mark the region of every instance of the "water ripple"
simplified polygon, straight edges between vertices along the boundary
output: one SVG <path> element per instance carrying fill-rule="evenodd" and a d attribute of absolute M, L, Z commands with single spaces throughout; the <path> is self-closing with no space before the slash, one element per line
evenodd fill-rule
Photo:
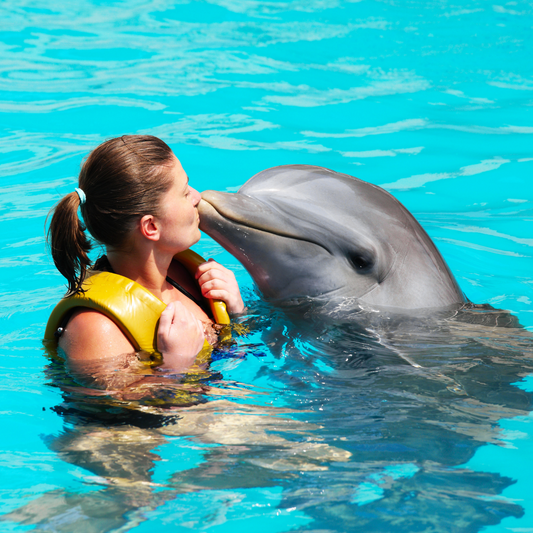
<path fill-rule="evenodd" d="M 237 13 L 245 13 L 253 16 L 279 14 L 288 11 L 316 12 L 335 8 L 341 6 L 340 0 L 295 0 L 286 2 L 262 1 L 257 1 L 251 0 L 244 2 L 241 0 L 206 0 L 210 3 L 223 7 L 228 10 Z M 345 0 L 345 3 L 357 3 L 363 0 Z"/>
<path fill-rule="evenodd" d="M 39 133 L 20 130 L 11 132 L 0 140 L 0 153 L 11 154 L 18 154 L 13 160 L 0 163 L 0 174 L 4 176 L 15 175 L 37 170 L 59 162 L 74 156 L 84 155 L 105 137 L 101 135 L 84 135 Z M 0 202 L 5 202 L 4 197 Z"/>
<path fill-rule="evenodd" d="M 31 290 L 28 289 L 24 291 L 5 292 L 0 295 L 0 318 L 8 318 L 18 313 L 30 313 L 38 310 L 51 309 L 51 302 L 57 301 L 63 296 L 64 288 L 58 286 Z"/>
<path fill-rule="evenodd" d="M 52 206 L 59 198 L 58 189 L 75 183 L 75 178 L 65 178 L 46 182 L 19 184 L 0 188 L 0 208 L 3 222 L 19 219 L 44 218 Z M 10 257 L 3 260 L 11 261 Z"/>
<path fill-rule="evenodd" d="M 356 152 L 341 152 L 343 156 L 353 158 L 362 158 L 385 157 L 394 157 L 400 154 L 418 155 L 425 147 L 414 147 L 412 148 L 391 149 L 385 150 L 372 150 Z"/>
<path fill-rule="evenodd" d="M 533 127 L 529 126 L 518 126 L 514 125 L 496 126 L 485 126 L 471 125 L 449 124 L 433 122 L 427 119 L 417 119 L 411 118 L 392 123 L 381 125 L 347 130 L 337 133 L 310 131 L 302 131 L 302 134 L 308 137 L 323 138 L 353 138 L 394 133 L 405 131 L 414 131 L 424 129 L 438 129 L 459 131 L 469 133 L 489 135 L 533 134 Z"/>
<path fill-rule="evenodd" d="M 153 102 L 130 98 L 96 97 L 80 97 L 57 100 L 8 101 L 4 100 L 0 102 L 0 111 L 7 113 L 48 113 L 60 111 L 64 111 L 81 107 L 98 105 L 103 106 L 136 107 L 154 111 L 165 109 L 166 106 L 158 102 Z"/>
<path fill-rule="evenodd" d="M 223 114 L 188 115 L 178 122 L 163 125 L 147 130 L 143 130 L 138 133 L 147 133 L 162 137 L 170 143 L 194 144 L 214 148 L 229 150 L 273 150 L 277 149 L 298 150 L 303 150 L 314 153 L 329 151 L 330 148 L 304 140 L 276 140 L 271 142 L 251 140 L 235 136 L 279 128 L 279 125 L 242 114 L 235 115 Z"/>
<path fill-rule="evenodd" d="M 263 97 L 263 101 L 271 103 L 275 103 L 299 107 L 312 107 L 328 105 L 341 104 L 372 97 L 384 96 L 419 92 L 428 89 L 430 85 L 427 81 L 420 79 L 405 79 L 401 77 L 395 80 L 385 81 L 374 81 L 365 86 L 346 89 L 333 89 L 321 90 L 304 85 L 290 87 L 290 91 L 295 94 L 287 96 L 270 95 Z"/>
<path fill-rule="evenodd" d="M 498 169 L 501 165 L 511 162 L 509 160 L 498 157 L 495 158 L 481 161 L 482 162 L 462 167 L 459 171 L 455 172 L 427 173 L 399 179 L 398 181 L 389 183 L 382 184 L 381 186 L 386 189 L 409 189 L 419 187 L 431 182 L 436 181 L 474 175 Z"/>
<path fill-rule="evenodd" d="M 514 257 L 521 258 L 529 258 L 533 256 L 530 256 L 511 251 L 498 249 L 470 242 L 462 241 L 456 239 L 446 238 L 439 238 L 435 239 L 441 242 L 445 242 L 453 244 L 460 247 L 468 248 L 479 251 L 488 252 L 494 254 Z"/>
<path fill-rule="evenodd" d="M 498 231 L 488 228 L 475 226 L 457 225 L 451 225 L 449 226 L 441 226 L 442 229 L 449 229 L 453 231 L 457 231 L 471 234 L 473 233 L 487 235 L 512 241 L 518 244 L 522 244 L 533 248 L 533 238 L 523 238 L 510 235 L 502 233 Z"/>

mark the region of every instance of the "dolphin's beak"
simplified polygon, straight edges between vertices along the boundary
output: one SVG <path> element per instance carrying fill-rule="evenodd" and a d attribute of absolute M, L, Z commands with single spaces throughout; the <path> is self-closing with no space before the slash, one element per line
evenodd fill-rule
<path fill-rule="evenodd" d="M 227 228 L 238 226 L 260 231 L 281 237 L 306 241 L 317 245 L 329 251 L 327 245 L 317 241 L 308 235 L 298 232 L 293 220 L 284 212 L 258 199 L 239 193 L 226 193 L 210 190 L 202 192 L 202 199 L 198 206 L 200 217 L 200 229 L 217 240 L 213 234 L 221 235 L 221 232 L 225 233 Z"/>
<path fill-rule="evenodd" d="M 202 199 L 198 206 L 202 226 L 202 217 L 207 222 L 216 218 L 223 219 L 234 224 L 245 226 L 265 231 L 277 233 L 280 231 L 286 232 L 286 225 L 281 222 L 282 215 L 261 201 L 239 193 L 226 193 L 210 190 L 202 192 Z"/>

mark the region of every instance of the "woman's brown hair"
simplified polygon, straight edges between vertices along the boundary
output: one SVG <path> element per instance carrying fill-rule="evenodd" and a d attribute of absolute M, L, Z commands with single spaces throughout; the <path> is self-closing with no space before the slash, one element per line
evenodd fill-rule
<path fill-rule="evenodd" d="M 128 235 L 141 217 L 147 214 L 157 215 L 162 195 L 169 190 L 172 180 L 169 171 L 173 164 L 173 153 L 166 143 L 156 137 L 144 135 L 128 135 L 106 141 L 91 152 L 83 164 L 79 176 L 79 186 L 86 195 L 86 201 L 81 206 L 84 223 L 79 219 L 77 211 L 80 206 L 80 199 L 76 191 L 67 194 L 51 211 L 52 216 L 48 231 L 48 241 L 54 262 L 59 271 L 67 279 L 68 295 L 79 292 L 91 263 L 88 253 L 91 249 L 91 242 L 85 232 L 86 227 L 94 239 L 104 245 L 117 249 L 124 247 Z"/>

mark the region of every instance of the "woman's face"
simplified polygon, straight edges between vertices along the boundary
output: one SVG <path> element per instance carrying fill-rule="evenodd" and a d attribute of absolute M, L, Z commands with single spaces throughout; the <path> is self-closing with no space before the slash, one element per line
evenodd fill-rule
<path fill-rule="evenodd" d="M 174 254 L 187 249 L 200 240 L 199 219 L 197 207 L 201 197 L 199 192 L 189 186 L 187 176 L 178 159 L 174 157 L 174 165 L 171 171 L 173 178 L 173 183 L 171 187 L 163 197 L 160 208 L 160 213 L 157 219 L 161 225 L 161 237 L 159 243 Z"/>

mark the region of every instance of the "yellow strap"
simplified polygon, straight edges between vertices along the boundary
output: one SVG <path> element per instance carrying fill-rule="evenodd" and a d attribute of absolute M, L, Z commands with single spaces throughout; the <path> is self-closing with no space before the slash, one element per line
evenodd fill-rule
<path fill-rule="evenodd" d="M 84 281 L 83 286 L 86 292 L 77 294 L 63 299 L 56 305 L 49 318 L 45 332 L 45 340 L 55 340 L 54 334 L 60 325 L 65 314 L 76 307 L 82 307 L 94 309 L 104 314 L 116 323 L 137 351 L 141 350 L 151 353 L 157 352 L 157 340 L 156 335 L 159 317 L 167 305 L 139 284 L 125 277 L 110 272 L 95 272 Z M 178 254 L 175 258 L 183 264 L 193 276 L 198 265 L 204 262 L 203 258 L 191 250 Z M 227 325 L 230 321 L 224 302 L 208 300 L 216 323 Z"/>
<path fill-rule="evenodd" d="M 192 250 L 188 249 L 174 256 L 175 259 L 185 266 L 185 267 L 193 277 L 199 265 L 206 262 L 204 258 Z M 230 318 L 227 310 L 226 305 L 223 301 L 206 298 L 216 323 L 222 325 L 230 325 Z"/>
<path fill-rule="evenodd" d="M 45 333 L 45 340 L 54 340 L 54 333 L 60 325 L 64 314 L 77 307 L 84 307 L 99 311 L 116 323 L 137 351 L 142 350 L 151 353 L 157 351 L 156 331 L 159 318 L 166 305 L 149 291 L 136 282 L 117 274 L 106 272 L 96 272 L 85 280 L 82 287 L 86 292 L 77 294 L 63 299 L 56 305 L 49 319 Z"/>

